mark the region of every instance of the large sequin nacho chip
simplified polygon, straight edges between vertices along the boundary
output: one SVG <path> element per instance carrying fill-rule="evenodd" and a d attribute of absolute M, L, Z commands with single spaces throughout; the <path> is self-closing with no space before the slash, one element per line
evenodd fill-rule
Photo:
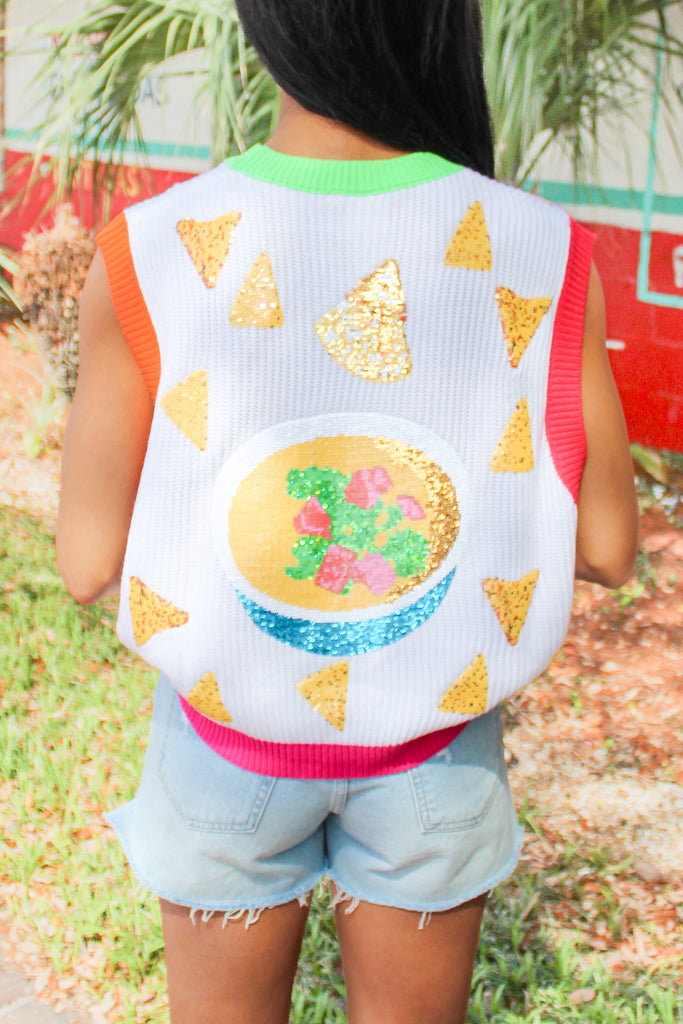
<path fill-rule="evenodd" d="M 398 382 L 411 373 L 412 364 L 404 327 L 406 316 L 405 298 L 396 261 L 390 258 L 356 286 L 339 306 L 322 316 L 315 324 L 315 330 L 325 349 L 339 365 L 356 376 L 368 380 L 382 382 Z"/>

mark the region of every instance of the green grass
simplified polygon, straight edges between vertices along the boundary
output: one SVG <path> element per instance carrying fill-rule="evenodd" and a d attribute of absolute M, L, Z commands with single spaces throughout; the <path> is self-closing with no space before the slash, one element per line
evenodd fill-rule
<path fill-rule="evenodd" d="M 55 569 L 52 537 L 43 524 L 11 509 L 0 508 L 0 822 L 3 838 L 0 886 L 13 916 L 24 923 L 59 976 L 77 974 L 94 999 L 115 998 L 117 1022 L 159 1022 L 167 1020 L 161 930 L 156 902 L 138 894 L 117 842 L 102 821 L 101 812 L 132 797 L 144 754 L 155 674 L 121 647 L 114 634 L 115 605 L 111 603 L 80 609 L 65 593 Z M 619 870 L 600 854 L 589 856 L 570 850 L 563 863 L 553 866 L 553 877 L 516 875 L 491 897 L 475 972 L 469 1024 L 568 1024 L 683 1024 L 683 996 L 663 970 L 655 974 L 639 969 L 614 977 L 578 938 L 558 948 L 544 925 L 544 913 L 568 890 L 576 903 L 577 922 L 581 920 L 582 888 L 575 880 L 581 867 L 595 880 Z M 343 982 L 329 901 L 324 893 L 315 898 L 293 997 L 292 1022 L 345 1023 Z M 619 936 L 621 913 L 606 884 L 598 908 L 616 942 Z M 571 994 L 588 987 L 596 993 L 589 1003 L 574 1005 Z M 533 830 L 533 807 L 527 807 L 523 818 Z"/>

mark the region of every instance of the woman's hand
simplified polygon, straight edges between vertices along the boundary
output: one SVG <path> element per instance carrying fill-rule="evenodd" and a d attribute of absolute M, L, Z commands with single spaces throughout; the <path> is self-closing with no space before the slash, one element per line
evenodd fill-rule
<path fill-rule="evenodd" d="M 632 573 L 639 545 L 639 515 L 632 462 L 623 414 L 608 358 L 606 344 L 604 297 L 597 270 L 592 266 L 586 310 L 582 363 L 582 405 L 587 444 L 587 457 L 582 476 L 578 504 L 578 516 L 575 575 L 579 578 L 611 588 L 623 585 Z"/>
<path fill-rule="evenodd" d="M 63 445 L 62 478 L 57 530 L 57 564 L 64 583 L 74 598 L 81 603 L 91 603 L 117 589 L 135 499 L 149 434 L 153 408 L 142 374 L 124 336 L 115 312 L 102 255 L 97 251 L 80 299 L 79 328 L 79 376 Z"/>

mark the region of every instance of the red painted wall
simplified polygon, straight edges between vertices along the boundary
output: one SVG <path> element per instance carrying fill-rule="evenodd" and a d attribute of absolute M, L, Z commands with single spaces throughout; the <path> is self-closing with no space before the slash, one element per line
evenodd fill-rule
<path fill-rule="evenodd" d="M 622 401 L 631 439 L 655 447 L 683 451 L 683 309 L 667 308 L 637 301 L 637 279 L 640 248 L 640 232 L 606 225 L 589 225 L 597 235 L 595 261 L 602 279 L 606 301 L 608 338 L 626 343 L 623 351 L 610 351 L 610 358 Z M 673 270 L 672 249 L 681 242 L 680 237 L 663 233 L 653 233 L 650 268 L 650 290 L 683 296 L 683 289 L 676 289 Z"/>
<path fill-rule="evenodd" d="M 0 244 L 19 251 L 26 234 L 37 227 L 50 224 L 51 216 L 47 209 L 54 195 L 55 186 L 52 174 L 37 182 L 26 196 L 24 191 L 31 172 L 30 165 L 22 163 L 28 154 L 8 151 L 6 155 L 6 190 L 0 196 Z M 120 168 L 111 197 L 108 214 L 104 215 L 103 196 L 99 199 L 96 211 L 93 193 L 93 166 L 88 162 L 82 170 L 71 197 L 71 206 L 81 222 L 88 229 L 109 219 L 131 204 L 165 190 L 175 183 L 191 177 L 191 173 L 156 169 L 144 170 L 130 166 Z"/>
<path fill-rule="evenodd" d="M 608 338 L 625 343 L 624 351 L 610 351 L 610 358 L 622 401 L 631 439 L 650 446 L 683 451 L 683 310 L 657 306 L 637 301 L 637 278 L 640 244 L 640 232 L 604 225 L 589 225 L 597 236 L 595 259 L 602 278 L 606 298 Z M 13 176 L 11 172 L 24 154 L 8 152 L 6 160 L 11 186 L 1 198 L 0 243 L 15 250 L 21 247 L 25 234 L 41 223 L 50 223 L 44 212 L 55 190 L 51 177 L 43 179 L 18 206 L 8 208 L 8 200 L 20 194 L 27 179 L 28 168 Z M 147 172 L 124 166 L 114 189 L 108 216 L 113 216 L 129 205 L 190 177 L 190 173 L 159 170 Z M 681 237 L 655 232 L 652 240 L 650 289 L 683 296 L 683 289 L 676 287 L 673 270 L 672 249 L 681 242 Z M 96 220 L 102 223 L 102 203 L 96 219 L 93 197 L 92 167 L 85 167 L 72 197 L 74 211 L 86 228 L 92 228 Z"/>

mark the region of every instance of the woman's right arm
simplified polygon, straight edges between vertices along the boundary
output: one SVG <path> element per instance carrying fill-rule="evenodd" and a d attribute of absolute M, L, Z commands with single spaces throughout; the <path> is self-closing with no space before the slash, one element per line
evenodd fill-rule
<path fill-rule="evenodd" d="M 98 250 L 91 267 L 79 303 L 79 368 L 78 381 L 64 439 L 61 488 L 56 540 L 58 569 L 69 592 L 80 603 L 91 603 L 117 589 L 136 494 L 151 425 L 152 403 L 143 376 L 126 340 L 115 311 L 102 256 Z"/>
<path fill-rule="evenodd" d="M 575 576 L 614 589 L 625 583 L 632 573 L 639 545 L 639 514 L 630 449 L 622 409 L 607 356 L 604 297 L 598 274 L 594 265 L 591 270 L 586 310 L 582 362 L 582 406 L 587 445 L 587 456 L 581 480 L 579 495 Z"/>

